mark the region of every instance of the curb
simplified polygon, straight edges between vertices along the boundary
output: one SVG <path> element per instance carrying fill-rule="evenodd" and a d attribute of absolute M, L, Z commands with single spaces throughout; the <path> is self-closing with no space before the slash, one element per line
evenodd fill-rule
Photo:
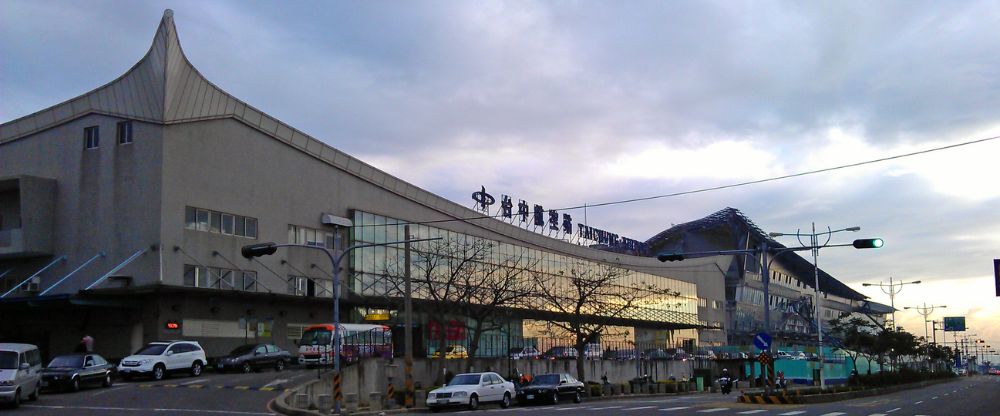
<path fill-rule="evenodd" d="M 815 394 L 811 395 L 787 394 L 765 396 L 761 395 L 743 394 L 739 396 L 737 401 L 740 403 L 759 404 L 807 404 L 824 403 L 894 393 L 900 391 L 924 387 L 954 381 L 953 379 L 942 379 L 940 380 L 931 380 L 893 386 L 846 392 Z"/>
<path fill-rule="evenodd" d="M 286 399 L 294 393 L 293 389 L 288 389 L 276 398 L 273 403 L 274 411 L 280 414 L 291 416 L 329 416 L 318 411 L 301 409 L 295 408 L 288 405 Z M 682 396 L 702 394 L 713 394 L 710 392 L 704 391 L 702 392 L 659 393 L 651 394 L 637 394 L 591 397 L 585 398 L 583 402 L 596 402 L 620 399 L 635 398 L 661 397 Z M 351 412 L 350 415 L 365 416 L 371 416 L 430 411 L 425 407 L 414 407 L 412 408 L 404 408 L 390 409 L 374 411 L 370 410 Z M 297 389 L 310 384 L 306 383 L 295 388 Z M 318 381 L 314 380 L 310 383 Z"/>

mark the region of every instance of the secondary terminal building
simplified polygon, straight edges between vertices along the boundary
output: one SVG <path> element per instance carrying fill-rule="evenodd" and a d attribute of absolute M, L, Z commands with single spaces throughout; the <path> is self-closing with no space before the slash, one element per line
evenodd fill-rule
<path fill-rule="evenodd" d="M 203 77 L 182 53 L 171 11 L 166 11 L 147 53 L 121 77 L 80 96 L 0 125 L 0 315 L 0 339 L 36 343 L 49 355 L 69 351 L 84 334 L 95 338 L 96 348 L 110 357 L 122 356 L 155 339 L 199 340 L 212 356 L 249 341 L 268 340 L 293 351 L 304 326 L 332 321 L 333 275 L 329 259 L 321 251 L 287 247 L 270 256 L 248 259 L 240 256 L 242 246 L 264 242 L 293 243 L 332 248 L 337 254 L 354 244 L 390 242 L 403 239 L 406 224 L 412 238 L 442 237 L 444 241 L 485 242 L 492 250 L 477 262 L 496 265 L 515 255 L 529 260 L 518 267 L 566 291 L 574 270 L 613 268 L 623 273 L 620 282 L 641 282 L 666 295 L 648 298 L 631 312 L 609 317 L 596 310 L 582 319 L 625 330 L 618 336 L 625 342 L 666 342 L 688 346 L 725 342 L 724 334 L 712 334 L 725 319 L 724 309 L 701 306 L 725 302 L 730 257 L 712 257 L 669 266 L 645 256 L 609 252 L 543 235 L 441 198 L 352 157 L 242 102 Z M 353 250 L 342 268 L 340 300 L 342 321 L 399 323 L 401 319 L 387 281 L 402 271 L 403 249 L 397 245 Z M 493 330 L 496 339 L 529 338 L 544 322 L 569 318 L 552 308 L 505 308 L 505 326 Z M 426 312 L 430 298 L 416 287 L 418 338 L 429 345 L 434 331 L 449 331 L 449 341 L 467 339 L 460 313 L 443 322 L 432 322 Z M 435 242 L 414 243 L 415 258 L 425 255 Z"/>

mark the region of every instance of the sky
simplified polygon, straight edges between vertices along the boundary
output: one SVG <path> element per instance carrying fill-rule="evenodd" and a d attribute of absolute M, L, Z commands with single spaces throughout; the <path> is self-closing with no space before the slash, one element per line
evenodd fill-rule
<path fill-rule="evenodd" d="M 219 87 L 282 121 L 402 179 L 470 208 L 471 193 L 481 188 L 548 207 L 567 207 L 702 189 L 832 167 L 1000 136 L 1000 3 L 989 1 L 784 2 L 780 1 L 638 1 L 616 2 L 566 1 L 275 2 L 267 1 L 5 1 L 0 4 L 0 122 L 10 121 L 87 92 L 121 75 L 145 54 L 164 10 L 171 7 L 183 49 L 194 66 Z M 767 233 L 860 226 L 859 233 L 835 233 L 831 245 L 862 237 L 882 237 L 887 244 L 880 250 L 821 249 L 819 267 L 878 302 L 889 304 L 888 296 L 862 282 L 917 281 L 896 295 L 897 318 L 906 329 L 923 336 L 922 317 L 903 306 L 942 305 L 930 317 L 965 316 L 972 332 L 1000 347 L 1000 300 L 994 293 L 992 259 L 1000 257 L 1000 139 L 870 165 L 709 192 L 587 209 L 587 224 L 642 241 L 673 225 L 695 220 L 727 207 L 739 208 Z"/>

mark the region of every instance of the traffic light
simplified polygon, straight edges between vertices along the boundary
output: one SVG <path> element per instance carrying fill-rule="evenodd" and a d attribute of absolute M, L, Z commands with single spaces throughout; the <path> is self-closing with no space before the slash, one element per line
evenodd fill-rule
<path fill-rule="evenodd" d="M 673 261 L 680 261 L 684 260 L 684 255 L 676 253 L 665 253 L 657 255 L 657 259 L 662 262 Z"/>
<path fill-rule="evenodd" d="M 884 241 L 880 238 L 872 238 L 870 239 L 857 239 L 853 241 L 853 246 L 857 249 L 880 248 L 884 245 Z"/>
<path fill-rule="evenodd" d="M 264 243 L 248 245 L 242 247 L 241 252 L 242 256 L 248 259 L 261 256 L 274 254 L 276 252 L 277 248 L 276 244 L 272 242 Z"/>

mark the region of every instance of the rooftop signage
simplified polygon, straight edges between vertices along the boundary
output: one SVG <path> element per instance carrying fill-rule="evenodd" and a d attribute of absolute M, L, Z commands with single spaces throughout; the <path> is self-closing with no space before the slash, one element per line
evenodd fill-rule
<path fill-rule="evenodd" d="M 583 245 L 599 244 L 634 255 L 643 255 L 648 253 L 648 246 L 643 242 L 621 236 L 617 234 L 577 222 L 575 234 L 572 216 L 567 213 L 561 213 L 553 209 L 546 210 L 542 205 L 538 204 L 529 205 L 525 200 L 518 200 L 515 214 L 515 207 L 512 196 L 506 195 L 501 195 L 498 209 L 494 212 L 492 206 L 497 203 L 496 198 L 487 192 L 483 185 L 480 191 L 472 193 L 472 198 L 475 203 L 476 210 L 490 216 L 497 217 L 509 223 L 550 237 L 564 240 Z"/>

